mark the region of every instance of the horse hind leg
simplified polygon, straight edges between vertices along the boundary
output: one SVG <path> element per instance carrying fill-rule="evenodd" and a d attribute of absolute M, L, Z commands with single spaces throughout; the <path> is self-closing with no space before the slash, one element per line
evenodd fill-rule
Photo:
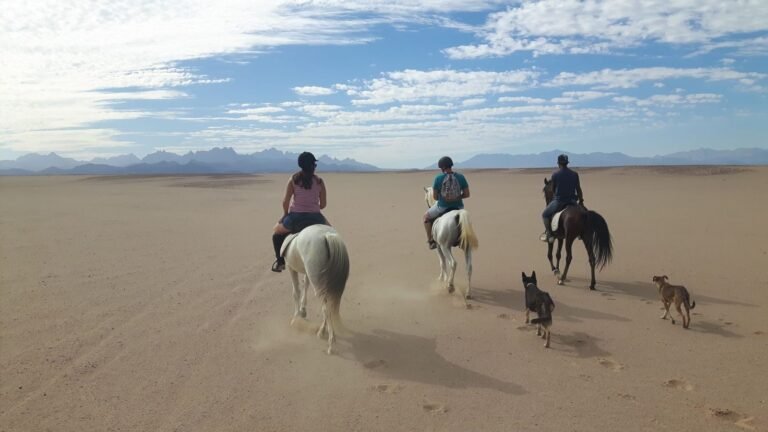
<path fill-rule="evenodd" d="M 465 259 L 467 274 L 468 283 L 465 298 L 467 300 L 471 299 L 471 289 L 472 267 L 472 251 L 468 248 L 465 252 Z"/>
<path fill-rule="evenodd" d="M 296 318 L 299 317 L 305 318 L 306 314 L 302 315 L 301 312 L 301 285 L 300 285 L 298 273 L 293 270 L 289 268 L 289 272 L 291 279 L 293 290 L 293 294 L 295 310 L 294 315 L 291 321 L 293 323 Z"/>
<path fill-rule="evenodd" d="M 572 247 L 574 239 L 575 238 L 567 237 L 565 242 L 566 254 L 566 263 L 565 268 L 563 272 L 560 276 L 558 280 L 558 285 L 563 285 L 566 280 L 567 280 L 567 276 L 572 259 Z"/>
<path fill-rule="evenodd" d="M 450 250 L 450 245 L 443 251 L 446 256 L 447 260 L 447 265 L 449 269 L 447 284 L 447 288 L 449 293 L 453 293 L 455 289 L 454 284 L 455 274 L 457 266 L 456 260 L 452 254 Z"/>
<path fill-rule="evenodd" d="M 588 255 L 591 274 L 590 290 L 595 290 L 596 283 L 595 272 L 595 258 L 592 241 L 588 239 L 590 237 L 586 236 L 582 238 Z"/>
<path fill-rule="evenodd" d="M 333 327 L 332 321 L 330 318 L 326 302 L 324 302 L 322 307 L 323 321 L 318 331 L 317 336 L 322 339 L 324 334 L 327 330 L 328 347 L 326 352 L 328 355 L 332 354 L 332 348 L 335 341 L 335 333 Z"/>

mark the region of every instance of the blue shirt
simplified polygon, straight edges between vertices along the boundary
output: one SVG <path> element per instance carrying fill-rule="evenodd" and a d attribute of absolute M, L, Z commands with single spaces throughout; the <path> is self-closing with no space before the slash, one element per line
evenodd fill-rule
<path fill-rule="evenodd" d="M 554 199 L 560 202 L 571 202 L 577 200 L 577 188 L 580 188 L 579 177 L 577 173 L 565 167 L 553 173 L 551 177 L 552 181 L 555 182 Z"/>
<path fill-rule="evenodd" d="M 440 192 L 443 180 L 447 174 L 445 173 L 441 173 L 436 176 L 433 183 L 433 190 L 438 192 L 438 206 L 445 208 L 463 208 L 463 200 L 461 199 L 455 201 L 447 202 L 440 196 Z M 453 172 L 454 177 L 458 181 L 462 191 L 469 187 L 468 183 L 466 179 L 461 173 Z"/>

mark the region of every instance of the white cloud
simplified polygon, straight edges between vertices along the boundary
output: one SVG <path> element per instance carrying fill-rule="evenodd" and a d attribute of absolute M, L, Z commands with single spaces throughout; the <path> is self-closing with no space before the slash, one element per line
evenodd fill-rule
<path fill-rule="evenodd" d="M 368 82 L 361 89 L 350 89 L 347 93 L 355 98 L 352 103 L 358 105 L 367 105 L 384 104 L 396 102 L 409 102 L 433 100 L 470 98 L 500 93 L 519 91 L 533 85 L 538 72 L 526 70 L 517 70 L 504 72 L 439 70 L 431 71 L 405 70 L 385 74 L 383 78 L 378 78 Z"/>
<path fill-rule="evenodd" d="M 620 103 L 633 104 L 644 107 L 651 106 L 691 105 L 714 103 L 719 103 L 722 99 L 722 95 L 710 93 L 700 93 L 684 95 L 677 93 L 676 94 L 654 95 L 647 98 L 640 98 L 624 96 L 616 97 L 613 100 Z"/>
<path fill-rule="evenodd" d="M 767 75 L 763 73 L 749 72 L 740 72 L 732 69 L 720 68 L 687 68 L 652 67 L 650 68 L 622 69 L 605 69 L 598 71 L 583 73 L 562 72 L 545 85 L 548 86 L 591 86 L 596 89 L 633 88 L 644 82 L 686 78 L 700 79 L 710 81 L 737 81 L 741 79 L 765 79 Z"/>
<path fill-rule="evenodd" d="M 517 96 L 513 97 L 507 96 L 497 98 L 499 103 L 510 103 L 520 102 L 530 104 L 538 104 L 545 103 L 547 99 L 522 96 Z"/>
<path fill-rule="evenodd" d="M 304 86 L 302 87 L 294 87 L 293 90 L 295 93 L 301 96 L 324 96 L 333 94 L 335 91 L 334 89 L 330 88 L 315 86 Z"/>
<path fill-rule="evenodd" d="M 129 118 L 130 114 L 115 112 L 104 93 L 114 94 L 116 100 L 185 97 L 183 92 L 169 93 L 169 88 L 198 84 L 215 84 L 229 81 L 226 76 L 206 76 L 198 71 L 179 66 L 184 61 L 231 55 L 236 63 L 242 64 L 255 54 L 263 53 L 273 47 L 289 45 L 357 44 L 371 42 L 366 30 L 381 24 L 403 22 L 425 22 L 436 12 L 467 10 L 481 11 L 497 3 L 491 0 L 372 1 L 336 0 L 297 2 L 289 0 L 229 0 L 220 2 L 203 0 L 149 1 L 122 2 L 116 1 L 85 2 L 77 0 L 6 0 L 0 9 L 0 95 L 0 130 L 15 133 L 44 128 L 86 128 L 98 121 Z M 39 150 L 39 143 L 23 141 L 24 134 L 17 134 L 12 148 L 23 151 L 25 145 Z M 124 145 L 119 140 L 102 135 L 102 146 L 107 147 Z M 104 89 L 121 89 L 146 92 L 132 96 Z"/>
<path fill-rule="evenodd" d="M 578 54 L 603 52 L 655 42 L 670 44 L 704 44 L 710 46 L 709 50 L 727 47 L 732 45 L 714 43 L 716 39 L 727 35 L 748 33 L 768 30 L 768 3 L 763 0 L 742 0 L 736 4 L 719 0 L 620 1 L 612 0 L 540 0 L 520 3 L 504 11 L 491 14 L 480 34 L 485 43 L 454 47 L 444 50 L 450 58 L 461 59 L 507 55 L 519 51 L 530 51 L 536 54 Z M 744 44 L 755 46 L 755 41 Z"/>
<path fill-rule="evenodd" d="M 462 106 L 473 106 L 482 104 L 486 102 L 486 98 L 472 98 L 470 99 L 466 99 L 461 102 Z"/>
<path fill-rule="evenodd" d="M 566 91 L 568 92 L 563 92 L 561 97 L 553 98 L 550 100 L 552 103 L 561 104 L 573 103 L 577 102 L 588 101 L 607 97 L 614 94 L 609 92 L 589 91 Z"/>

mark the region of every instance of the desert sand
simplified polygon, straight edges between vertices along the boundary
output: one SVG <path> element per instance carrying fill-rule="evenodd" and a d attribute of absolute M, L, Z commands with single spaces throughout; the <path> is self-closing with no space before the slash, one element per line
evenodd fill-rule
<path fill-rule="evenodd" d="M 587 206 L 605 216 L 615 245 L 613 262 L 597 275 L 597 291 L 588 291 L 588 262 L 582 243 L 576 243 L 569 283 L 557 287 L 546 258 L 546 245 L 540 241 L 543 180 L 552 170 L 466 171 L 472 195 L 466 204 L 481 245 L 474 255 L 471 309 L 437 283 L 438 256 L 427 248 L 420 218 L 425 208 L 422 186 L 430 184 L 435 172 L 321 173 L 329 188 L 326 215 L 347 242 L 352 268 L 340 310 L 347 332 L 339 336 L 335 355 L 325 355 L 325 343 L 311 333 L 319 325 L 320 307 L 315 296 L 308 297 L 308 322 L 290 327 L 293 305 L 289 274 L 272 272 L 271 228 L 279 216 L 286 175 L 155 177 L 1 177 L 0 188 L 0 431 L 610 431 L 684 430 L 689 431 L 768 430 L 768 234 L 767 167 L 669 167 L 580 169 Z M 550 350 L 524 321 L 521 273 L 534 270 L 556 304 Z M 650 277 L 663 274 L 688 287 L 696 303 L 689 331 L 659 318 L 663 311 Z M 460 293 L 468 285 L 461 251 L 454 250 L 460 261 L 455 282 Z"/>

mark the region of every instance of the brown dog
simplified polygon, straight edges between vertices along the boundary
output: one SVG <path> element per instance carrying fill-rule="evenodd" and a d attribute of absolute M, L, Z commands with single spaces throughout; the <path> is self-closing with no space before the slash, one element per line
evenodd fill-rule
<path fill-rule="evenodd" d="M 682 318 L 683 322 L 683 327 L 687 329 L 690 324 L 690 310 L 694 309 L 695 305 L 695 301 L 691 301 L 689 293 L 685 287 L 680 285 L 672 285 L 667 282 L 668 276 L 665 275 L 661 276 L 653 276 L 652 280 L 657 286 L 662 301 L 665 308 L 665 314 L 660 318 L 665 319 L 670 316 L 673 326 L 676 322 L 669 312 L 670 306 L 673 302 L 676 309 Z M 681 306 L 685 306 L 685 316 L 682 311 Z"/>

